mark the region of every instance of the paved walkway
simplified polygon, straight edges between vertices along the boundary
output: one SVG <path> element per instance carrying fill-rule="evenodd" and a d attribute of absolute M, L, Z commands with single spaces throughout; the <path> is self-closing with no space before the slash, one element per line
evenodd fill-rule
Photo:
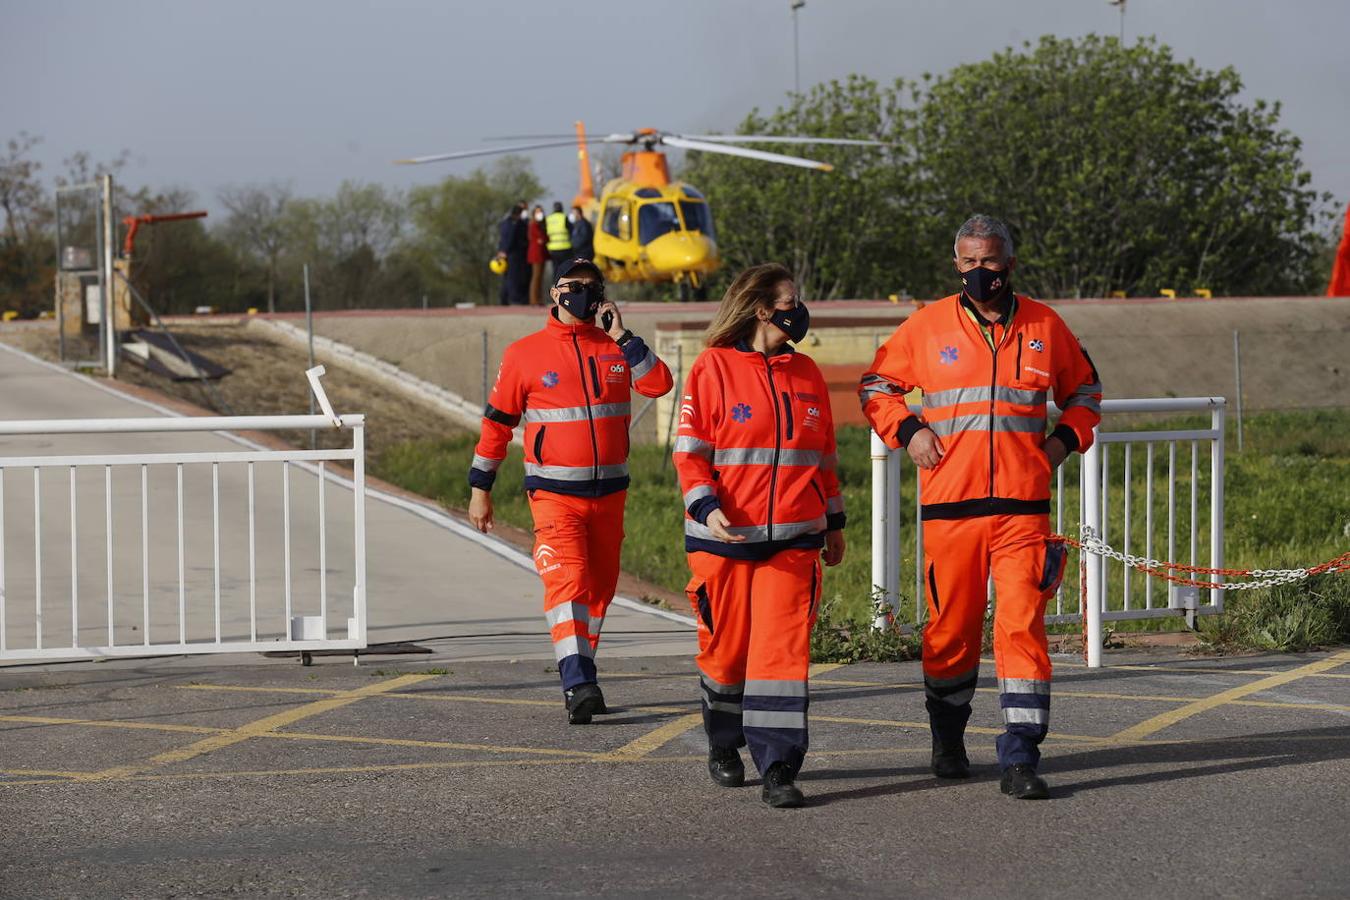
<path fill-rule="evenodd" d="M 438 640 L 438 654 L 453 659 L 525 658 L 553 659 L 541 611 L 541 587 L 528 557 L 498 540 L 485 538 L 433 507 L 369 490 L 367 508 L 369 642 Z M 102 645 L 107 637 L 105 489 L 102 467 L 78 474 L 77 489 L 78 617 L 71 623 L 70 469 L 44 468 L 41 477 L 43 646 L 70 646 L 74 626 L 83 645 Z M 168 413 L 0 344 L 0 419 L 143 417 Z M 25 468 L 5 472 L 3 502 L 5 641 L 10 648 L 35 646 L 34 470 Z M 208 464 L 184 465 L 185 631 L 189 641 L 212 641 L 215 634 L 211 472 Z M 121 466 L 112 470 L 114 553 L 114 641 L 136 645 L 144 639 L 139 466 Z M 175 640 L 179 625 L 175 471 L 172 465 L 150 467 L 150 634 L 154 641 Z M 247 466 L 234 464 L 220 466 L 222 590 L 222 629 L 225 639 L 249 635 L 247 548 Z M 256 471 L 259 638 L 285 634 L 281 463 L 259 464 Z M 49 435 L 0 439 L 0 456 L 226 450 L 241 450 L 238 442 L 217 434 Z M 310 472 L 290 466 L 293 614 L 319 613 L 318 477 Z M 691 654 L 694 650 L 692 623 L 687 617 L 649 612 L 635 601 L 621 601 L 606 620 L 604 651 L 610 655 Z M 331 480 L 325 494 L 329 524 L 326 566 L 330 634 L 341 635 L 351 610 L 352 564 L 351 490 Z"/>
<path fill-rule="evenodd" d="M 211 667 L 200 657 L 196 670 L 110 669 L 5 673 L 0 697 L 0 893 L 6 897 L 245 896 L 362 897 L 526 896 L 647 897 L 1344 897 L 1350 884 L 1346 818 L 1350 790 L 1350 652 L 1224 659 L 1113 653 L 1107 669 L 1089 671 L 1072 659 L 1057 659 L 1053 728 L 1042 768 L 1053 793 L 1049 802 L 1016 802 L 999 794 L 992 744 L 999 729 L 995 680 L 981 679 L 968 740 L 977 777 L 957 784 L 930 777 L 919 664 L 816 666 L 812 683 L 812 747 L 801 781 L 809 807 L 772 811 L 759 802 L 757 781 L 737 791 L 715 787 L 705 775 L 696 678 L 688 658 L 613 659 L 601 669 L 612 713 L 585 727 L 566 725 L 554 677 L 536 662 L 438 663 L 369 669 L 321 659 L 315 667 Z"/>

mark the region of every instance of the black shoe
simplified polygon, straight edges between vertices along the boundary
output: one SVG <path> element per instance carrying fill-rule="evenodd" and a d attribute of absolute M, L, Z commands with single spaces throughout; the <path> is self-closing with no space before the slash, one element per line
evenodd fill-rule
<path fill-rule="evenodd" d="M 959 746 L 952 748 L 934 748 L 931 759 L 932 772 L 936 777 L 944 779 L 965 779 L 971 777 L 970 762 L 963 746 Z"/>
<path fill-rule="evenodd" d="M 607 706 L 602 692 L 598 685 L 594 685 L 598 702 L 598 706 L 594 711 L 594 715 L 605 715 L 611 712 Z"/>
<path fill-rule="evenodd" d="M 1011 766 L 1003 771 L 1000 787 L 1002 792 L 1017 799 L 1049 799 L 1049 791 L 1047 783 L 1037 775 L 1033 767 L 1028 764 L 1020 763 Z"/>
<path fill-rule="evenodd" d="M 776 808 L 794 808 L 803 806 L 805 801 L 802 793 L 794 784 L 794 776 L 787 764 L 780 762 L 770 766 L 763 778 L 762 798 L 765 803 Z"/>
<path fill-rule="evenodd" d="M 565 691 L 566 704 L 569 724 L 588 724 L 592 721 L 592 717 L 603 710 L 603 696 L 598 686 L 593 683 L 579 685 L 573 689 Z"/>
<path fill-rule="evenodd" d="M 726 748 L 710 747 L 708 758 L 708 770 L 714 782 L 723 787 L 739 787 L 744 784 L 745 770 L 739 752 L 733 748 Z"/>

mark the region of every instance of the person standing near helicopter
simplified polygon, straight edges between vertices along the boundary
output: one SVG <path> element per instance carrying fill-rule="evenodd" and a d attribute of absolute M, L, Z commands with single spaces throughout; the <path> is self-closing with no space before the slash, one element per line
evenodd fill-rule
<path fill-rule="evenodd" d="M 595 657 L 603 620 L 614 595 L 618 577 L 627 486 L 631 389 L 649 398 L 665 395 L 674 383 L 669 369 L 641 339 L 625 328 L 616 304 L 605 299 L 603 275 L 591 260 L 575 258 L 561 265 L 550 293 L 554 307 L 544 328 L 511 344 L 506 349 L 482 419 L 481 433 L 469 472 L 471 525 L 485 533 L 495 525 L 491 490 L 516 426 L 525 421 L 525 489 L 528 493 L 535 534 L 533 558 L 545 588 L 544 604 L 570 724 L 586 724 L 607 710 L 597 679 Z"/>
<path fill-rule="evenodd" d="M 504 259 L 507 266 L 500 290 L 500 301 L 502 305 L 523 305 L 529 302 L 528 295 L 530 276 L 530 269 L 528 261 L 528 230 L 527 226 L 528 206 L 524 200 L 517 202 L 498 225 L 497 258 Z"/>
<path fill-rule="evenodd" d="M 536 205 L 533 209 L 527 230 L 528 238 L 527 260 L 530 266 L 531 276 L 529 291 L 529 305 L 542 305 L 544 268 L 549 259 L 547 248 L 547 237 L 545 229 L 545 213 L 542 205 Z"/>
<path fill-rule="evenodd" d="M 553 263 L 555 281 L 558 270 L 570 260 L 578 256 L 573 250 L 568 221 L 561 202 L 555 201 L 553 205 L 553 212 L 546 217 L 547 249 Z"/>
<path fill-rule="evenodd" d="M 728 288 L 687 380 L 673 453 L 685 507 L 685 544 L 691 575 L 686 592 L 697 618 L 703 717 L 709 744 L 708 772 L 717 784 L 731 788 L 744 783 L 744 767 L 737 748 L 747 745 L 763 779 L 762 800 L 774 807 L 799 807 L 805 800 L 794 782 L 806 754 L 810 633 L 821 596 L 821 556 L 828 567 L 840 564 L 845 553 L 845 512 L 838 479 L 835 436 L 827 385 L 813 360 L 787 346 L 806 337 L 810 314 L 800 302 L 790 271 L 778 264 L 764 264 L 742 271 Z"/>

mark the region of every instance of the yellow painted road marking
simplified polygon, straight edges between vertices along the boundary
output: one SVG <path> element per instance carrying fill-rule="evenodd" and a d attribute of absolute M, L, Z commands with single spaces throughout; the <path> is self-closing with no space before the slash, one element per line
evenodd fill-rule
<path fill-rule="evenodd" d="M 437 676 L 421 674 L 410 674 L 365 686 L 273 714 L 231 730 L 212 735 L 190 745 L 161 753 L 141 762 L 110 768 L 85 776 L 85 780 L 99 781 L 126 777 L 155 767 L 186 761 L 311 717 L 347 706 L 368 697 L 411 685 Z"/>
<path fill-rule="evenodd" d="M 129 720 L 96 720 L 77 718 L 65 718 L 41 716 L 5 715 L 0 717 L 0 721 L 33 724 L 64 726 L 97 727 L 121 729 L 136 729 L 199 734 L 215 734 L 225 730 L 217 727 L 199 726 L 169 723 L 142 722 Z"/>
<path fill-rule="evenodd" d="M 808 670 L 808 677 L 813 678 L 817 676 L 843 667 L 846 664 L 840 663 L 817 663 L 811 665 Z"/>
<path fill-rule="evenodd" d="M 623 746 L 599 758 L 604 761 L 625 761 L 644 757 L 703 722 L 702 712 L 682 716 L 651 731 Z"/>
<path fill-rule="evenodd" d="M 1220 692 L 1211 696 L 1166 712 L 1120 731 L 1112 739 L 1122 741 L 1139 740 L 1186 719 L 1257 692 L 1273 689 L 1297 680 L 1338 667 L 1350 661 L 1350 651 L 1343 651 L 1334 656 L 1311 663 L 1286 672 L 1276 674 Z"/>
<path fill-rule="evenodd" d="M 927 734 L 930 726 L 928 722 L 908 721 L 820 715 L 812 714 L 809 721 L 842 724 L 853 724 L 918 729 Z M 1051 732 L 1047 740 L 1099 743 L 1106 741 L 1106 737 L 1067 734 Z M 1000 735 L 1004 733 L 1004 728 L 989 728 L 977 726 L 967 726 L 966 732 L 975 734 Z"/>
<path fill-rule="evenodd" d="M 559 749 L 477 744 L 422 740 L 291 732 L 269 731 L 255 736 L 262 738 L 325 742 L 365 744 L 384 746 L 448 749 L 497 753 L 519 753 L 549 756 L 564 756 L 577 759 L 598 759 L 606 755 L 600 752 Z"/>
<path fill-rule="evenodd" d="M 394 692 L 383 693 L 379 696 L 397 699 L 408 699 L 542 707 L 561 708 L 561 700 L 553 701 L 503 698 L 464 694 L 454 694 L 426 691 L 417 693 Z M 194 684 L 177 686 L 185 689 L 219 691 L 235 691 L 289 693 L 320 693 L 336 696 L 345 692 L 335 690 L 259 687 L 247 687 L 223 685 Z M 623 712 L 675 713 L 687 713 L 687 707 L 637 705 L 621 707 Z"/>
<path fill-rule="evenodd" d="M 1110 665 L 1113 670 L 1146 672 L 1200 674 L 1265 676 L 1282 674 L 1290 670 L 1252 669 L 1227 669 L 1215 667 L 1194 667 L 1141 664 Z M 1310 677 L 1336 679 L 1350 679 L 1350 674 L 1327 672 L 1318 672 L 1304 677 Z M 1073 663 L 1057 660 L 1053 661 L 1054 668 L 1086 669 L 1087 665 L 1080 663 Z M 982 663 L 993 665 L 993 660 L 981 660 Z M 1350 661 L 1343 661 L 1340 665 L 1350 664 Z"/>

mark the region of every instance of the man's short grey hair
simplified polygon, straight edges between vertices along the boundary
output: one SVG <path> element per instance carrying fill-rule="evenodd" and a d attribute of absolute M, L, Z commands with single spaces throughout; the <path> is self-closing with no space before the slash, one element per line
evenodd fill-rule
<path fill-rule="evenodd" d="M 957 231 L 953 246 L 954 256 L 958 256 L 957 245 L 962 238 L 993 239 L 1000 239 L 1005 260 L 1014 257 L 1014 244 L 1010 233 L 1006 225 L 996 218 L 983 214 L 976 214 L 967 219 Z"/>

